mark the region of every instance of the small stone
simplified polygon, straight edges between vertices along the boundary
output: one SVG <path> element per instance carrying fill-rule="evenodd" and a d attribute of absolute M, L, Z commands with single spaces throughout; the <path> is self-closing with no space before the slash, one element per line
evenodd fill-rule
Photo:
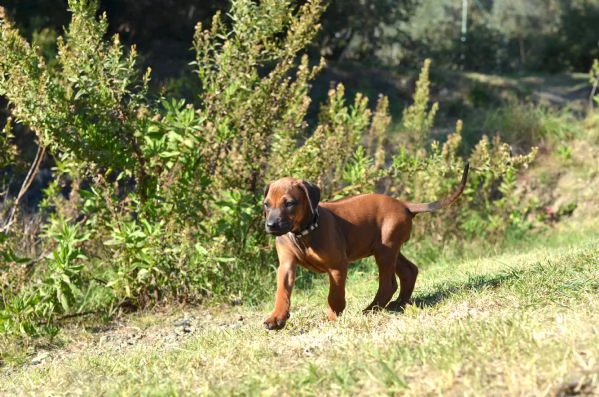
<path fill-rule="evenodd" d="M 32 359 L 31 364 L 34 365 L 38 365 L 42 363 L 45 359 L 49 357 L 49 353 L 44 351 L 41 351 Z"/>
<path fill-rule="evenodd" d="M 313 355 L 315 350 L 314 347 L 309 347 L 304 349 L 304 355 L 308 356 L 312 356 Z"/>
<path fill-rule="evenodd" d="M 126 344 L 130 345 L 134 345 L 135 344 L 141 339 L 143 335 L 141 334 L 136 334 L 134 333 L 127 338 Z"/>
<path fill-rule="evenodd" d="M 191 326 L 191 319 L 189 318 L 180 318 L 174 322 L 174 325 L 177 327 L 187 327 Z"/>

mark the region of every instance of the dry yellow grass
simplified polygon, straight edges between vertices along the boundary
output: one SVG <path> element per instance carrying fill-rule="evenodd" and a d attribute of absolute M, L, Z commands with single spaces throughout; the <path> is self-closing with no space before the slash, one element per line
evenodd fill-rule
<path fill-rule="evenodd" d="M 320 278 L 313 288 L 299 291 L 294 295 L 293 314 L 287 328 L 279 332 L 262 330 L 261 321 L 271 304 L 254 308 L 194 309 L 184 313 L 176 310 L 167 314 L 142 314 L 128 317 L 108 331 L 73 330 L 64 336 L 70 340 L 63 348 L 35 353 L 41 364 L 3 368 L 0 377 L 0 394 L 13 395 L 313 395 L 553 395 L 558 392 L 599 393 L 599 238 L 596 234 L 521 254 L 508 254 L 450 264 L 438 264 L 425 268 L 417 285 L 416 304 L 402 314 L 386 312 L 363 317 L 361 310 L 369 301 L 376 285 L 376 273 L 368 271 L 354 271 L 349 279 L 349 304 L 346 312 L 338 322 L 325 321 L 326 283 Z"/>

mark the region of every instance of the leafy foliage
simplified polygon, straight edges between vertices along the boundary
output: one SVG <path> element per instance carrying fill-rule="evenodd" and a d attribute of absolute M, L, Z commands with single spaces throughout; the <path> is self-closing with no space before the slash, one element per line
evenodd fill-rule
<path fill-rule="evenodd" d="M 16 147 L 12 143 L 12 139 L 14 138 L 11 127 L 12 121 L 11 119 L 8 119 L 2 130 L 0 134 L 0 169 L 10 165 L 15 161 Z M 3 184 L 4 181 L 0 181 Z"/>
<path fill-rule="evenodd" d="M 599 20 L 599 3 L 594 0 L 532 0 L 517 2 L 509 0 L 498 0 L 486 2 L 468 2 L 465 36 L 461 30 L 464 3 L 451 0 L 423 0 L 417 4 L 408 24 L 399 23 L 399 31 L 403 25 L 407 39 L 402 40 L 404 46 L 398 50 L 385 48 L 390 63 L 408 63 L 419 62 L 425 57 L 432 57 L 438 64 L 451 68 L 459 67 L 469 70 L 492 72 L 508 72 L 521 70 L 540 72 L 587 71 L 599 50 L 596 44 L 595 26 Z"/>
<path fill-rule="evenodd" d="M 429 110 L 430 88 L 430 83 L 429 78 L 431 59 L 426 59 L 423 66 L 418 80 L 416 84 L 416 89 L 413 100 L 413 103 L 404 110 L 402 120 L 402 128 L 413 140 L 412 145 L 419 147 L 423 147 L 428 143 L 435 116 L 438 110 L 438 103 L 434 103 Z"/>

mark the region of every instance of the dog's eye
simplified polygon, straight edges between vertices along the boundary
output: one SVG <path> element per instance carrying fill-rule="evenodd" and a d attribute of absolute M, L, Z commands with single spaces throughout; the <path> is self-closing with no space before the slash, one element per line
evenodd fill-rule
<path fill-rule="evenodd" d="M 285 202 L 285 206 L 286 208 L 290 208 L 296 205 L 298 203 L 294 200 L 290 200 L 290 201 Z"/>
<path fill-rule="evenodd" d="M 269 203 L 265 202 L 264 201 L 263 206 L 266 210 L 267 209 L 271 207 L 270 206 Z"/>

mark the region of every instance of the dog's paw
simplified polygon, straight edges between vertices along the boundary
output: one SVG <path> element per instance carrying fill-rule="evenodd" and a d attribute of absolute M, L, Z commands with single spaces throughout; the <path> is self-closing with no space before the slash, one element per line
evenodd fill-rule
<path fill-rule="evenodd" d="M 372 305 L 370 305 L 362 311 L 363 315 L 370 315 L 379 312 L 383 310 L 383 307 L 376 305 L 370 304 Z"/>
<path fill-rule="evenodd" d="M 393 301 L 387 305 L 386 310 L 391 312 L 395 312 L 402 313 L 404 312 L 407 306 L 411 304 L 412 303 L 407 301 L 403 301 L 395 300 L 397 301 Z"/>
<path fill-rule="evenodd" d="M 272 315 L 264 321 L 264 325 L 266 329 L 271 330 L 278 330 L 283 329 L 285 325 L 287 320 L 289 317 L 289 313 L 286 313 L 286 315 L 280 316 L 274 314 Z"/>

